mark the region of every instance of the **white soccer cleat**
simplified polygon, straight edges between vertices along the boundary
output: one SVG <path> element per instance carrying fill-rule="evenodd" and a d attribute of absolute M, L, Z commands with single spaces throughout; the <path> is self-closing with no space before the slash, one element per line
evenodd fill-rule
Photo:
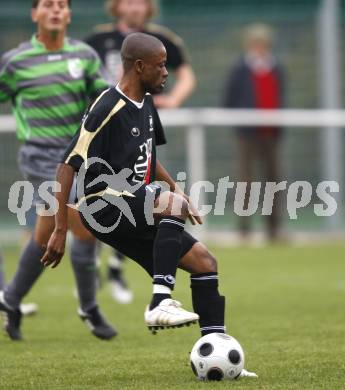
<path fill-rule="evenodd" d="M 249 377 L 256 378 L 259 376 L 256 373 L 245 370 L 247 369 L 242 369 L 242 370 L 238 378 Z"/>
<path fill-rule="evenodd" d="M 121 304 L 128 304 L 132 302 L 133 300 L 133 292 L 125 285 L 120 281 L 113 279 L 111 280 L 110 281 L 110 286 L 112 298 L 116 301 Z"/>
<path fill-rule="evenodd" d="M 35 303 L 24 303 L 20 304 L 20 310 L 22 314 L 22 315 L 27 316 L 31 316 L 37 314 L 37 313 L 39 309 L 37 304 Z"/>
<path fill-rule="evenodd" d="M 177 301 L 170 298 L 166 298 L 160 302 L 160 304 L 153 309 L 149 311 L 149 306 L 147 306 L 144 316 L 146 324 L 151 332 L 154 334 L 156 333 L 158 329 L 172 328 L 186 326 L 197 322 L 199 318 L 198 314 L 191 312 L 189 312 L 183 309 L 181 303 Z"/>

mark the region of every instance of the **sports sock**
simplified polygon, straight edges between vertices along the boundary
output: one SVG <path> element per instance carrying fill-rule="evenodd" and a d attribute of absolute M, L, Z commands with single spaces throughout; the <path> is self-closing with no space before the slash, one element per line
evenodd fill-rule
<path fill-rule="evenodd" d="M 110 259 L 109 261 L 109 265 L 111 265 L 118 268 L 121 267 L 122 263 L 122 262 L 125 258 L 125 255 L 118 251 L 119 250 L 113 249 L 113 255 Z M 119 261 L 115 263 L 111 259 L 115 259 L 114 258 Z"/>
<path fill-rule="evenodd" d="M 109 279 L 118 279 L 121 277 L 122 273 L 122 269 L 123 261 L 125 260 L 125 256 L 120 252 L 115 249 L 113 251 L 113 255 L 109 257 L 108 264 L 108 275 Z"/>
<path fill-rule="evenodd" d="M 171 289 L 168 287 L 164 285 L 154 284 L 153 287 L 153 294 L 149 309 L 151 310 L 160 304 L 161 301 L 168 298 L 171 298 Z"/>
<path fill-rule="evenodd" d="M 193 274 L 191 276 L 192 299 L 194 311 L 200 316 L 199 321 L 201 333 L 203 336 L 210 333 L 225 333 L 224 319 L 225 305 L 225 297 L 220 295 L 218 291 L 218 274 L 215 272 L 209 272 L 211 273 Z"/>
<path fill-rule="evenodd" d="M 96 244 L 94 241 L 82 240 L 73 237 L 70 251 L 71 261 L 75 276 L 80 304 L 80 308 L 85 312 L 93 308 L 97 305 L 96 298 L 97 277 L 96 266 Z"/>
<path fill-rule="evenodd" d="M 4 267 L 4 263 L 2 254 L 0 251 L 0 290 L 3 290 L 5 285 Z"/>
<path fill-rule="evenodd" d="M 182 239 L 182 234 L 184 230 L 185 222 L 181 219 L 169 216 L 162 219 L 159 224 L 153 247 L 153 267 L 154 271 L 153 280 L 154 284 L 164 285 L 168 287 L 172 290 L 174 288 L 177 265 L 180 258 Z"/>
<path fill-rule="evenodd" d="M 10 283 L 5 287 L 4 296 L 6 303 L 14 310 L 18 308 L 22 299 L 29 291 L 42 272 L 44 267 L 40 261 L 44 254 L 45 250 L 39 246 L 33 238 L 31 239 L 25 248 L 21 256 L 16 273 Z"/>

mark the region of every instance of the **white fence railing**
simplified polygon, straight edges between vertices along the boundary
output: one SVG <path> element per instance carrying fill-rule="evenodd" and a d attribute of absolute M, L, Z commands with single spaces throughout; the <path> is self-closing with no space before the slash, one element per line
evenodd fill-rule
<path fill-rule="evenodd" d="M 260 110 L 208 108 L 181 108 L 179 109 L 167 109 L 160 110 L 161 119 L 165 126 L 238 126 L 273 125 L 295 127 L 345 127 L 345 110 L 335 110 L 327 109 L 313 110 L 292 109 L 274 110 Z M 5 132 L 11 132 L 15 131 L 15 121 L 13 115 L 0 115 L 0 133 Z"/>

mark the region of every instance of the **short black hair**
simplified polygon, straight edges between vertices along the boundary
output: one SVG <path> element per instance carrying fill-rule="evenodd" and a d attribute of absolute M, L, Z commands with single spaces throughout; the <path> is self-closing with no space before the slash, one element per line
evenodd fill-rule
<path fill-rule="evenodd" d="M 122 44 L 121 51 L 121 55 L 124 71 L 126 72 L 131 69 L 135 61 L 139 59 L 144 60 L 154 54 L 164 46 L 162 42 L 157 38 L 151 35 L 139 32 L 131 33 L 127 35 Z"/>
<path fill-rule="evenodd" d="M 37 8 L 38 5 L 40 0 L 33 0 L 32 3 L 32 8 Z M 71 4 L 72 0 L 68 0 L 68 5 L 71 6 Z"/>

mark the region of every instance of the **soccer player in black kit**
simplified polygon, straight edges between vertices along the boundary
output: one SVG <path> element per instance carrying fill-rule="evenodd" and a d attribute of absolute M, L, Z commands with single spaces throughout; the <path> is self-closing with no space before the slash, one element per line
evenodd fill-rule
<path fill-rule="evenodd" d="M 217 263 L 206 247 L 183 229 L 188 218 L 194 223 L 203 223 L 186 197 L 156 158 L 156 145 L 165 144 L 164 132 L 150 93 L 160 92 L 164 87 L 168 74 L 166 67 L 166 50 L 161 41 L 147 34 L 133 33 L 125 38 L 121 51 L 124 73 L 118 85 L 103 92 L 93 104 L 83 119 L 80 129 L 66 152 L 64 160 L 59 166 L 56 179 L 61 185 L 61 192 L 55 193 L 59 206 L 56 216 L 56 225 L 42 260 L 45 265 L 56 267 L 62 258 L 65 246 L 67 226 L 66 220 L 68 197 L 73 181 L 74 172 L 78 171 L 78 207 L 84 224 L 98 239 L 115 248 L 134 260 L 146 270 L 153 279 L 153 292 L 152 299 L 145 312 L 145 324 L 154 332 L 158 329 L 185 325 L 199 321 L 202 335 L 214 332 L 225 333 L 224 320 L 225 298 L 218 293 Z M 191 274 L 192 301 L 195 313 L 184 310 L 181 304 L 171 298 L 177 267 L 185 270 Z M 167 183 L 169 189 L 152 183 L 156 180 Z M 101 202 L 104 208 L 98 207 Z"/>

